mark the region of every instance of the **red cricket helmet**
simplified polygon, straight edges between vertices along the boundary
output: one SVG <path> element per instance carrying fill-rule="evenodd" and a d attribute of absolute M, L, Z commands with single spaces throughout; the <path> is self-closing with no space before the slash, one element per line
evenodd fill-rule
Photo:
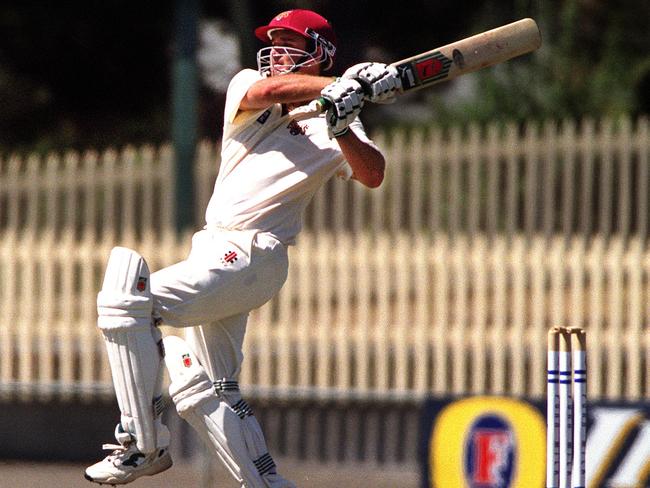
<path fill-rule="evenodd" d="M 271 20 L 268 25 L 258 27 L 254 32 L 257 38 L 266 43 L 271 42 L 270 34 L 273 30 L 282 29 L 286 29 L 297 33 L 305 37 L 312 42 L 312 50 L 322 47 L 327 63 L 325 69 L 329 69 L 332 66 L 335 53 L 337 40 L 333 29 L 329 21 L 315 12 L 304 9 L 295 9 L 280 13 Z"/>

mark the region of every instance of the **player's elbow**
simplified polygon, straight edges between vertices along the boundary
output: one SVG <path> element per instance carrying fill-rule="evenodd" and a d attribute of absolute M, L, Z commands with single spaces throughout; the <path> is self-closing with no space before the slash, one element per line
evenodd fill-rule
<path fill-rule="evenodd" d="M 368 186 L 371 188 L 378 188 L 382 183 L 384 179 L 384 171 L 383 169 L 374 173 L 372 178 Z"/>
<path fill-rule="evenodd" d="M 250 87 L 242 101 L 242 107 L 246 109 L 258 109 L 268 107 L 270 104 L 275 103 L 277 98 L 279 98 L 277 87 L 272 83 L 268 83 L 267 80 L 260 80 Z"/>
<path fill-rule="evenodd" d="M 384 179 L 384 168 L 379 168 L 371 171 L 365 174 L 363 178 L 360 182 L 365 186 L 369 188 L 375 188 L 379 187 L 382 183 Z"/>
<path fill-rule="evenodd" d="M 365 171 L 363 171 L 363 184 L 370 188 L 376 188 L 380 186 L 384 179 L 385 169 L 386 165 L 384 157 L 377 152 L 374 157 L 367 159 L 370 163 L 365 166 Z"/>
<path fill-rule="evenodd" d="M 268 83 L 266 84 L 262 84 L 258 85 L 253 93 L 256 99 L 266 102 L 271 101 L 278 97 L 278 91 L 277 87 L 273 84 Z"/>

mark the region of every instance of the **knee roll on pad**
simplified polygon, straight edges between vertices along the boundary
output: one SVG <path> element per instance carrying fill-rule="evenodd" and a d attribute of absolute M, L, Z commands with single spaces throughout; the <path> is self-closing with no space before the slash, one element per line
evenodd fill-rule
<path fill-rule="evenodd" d="M 186 342 L 178 337 L 170 336 L 163 339 L 165 361 L 171 380 L 169 391 L 180 416 L 189 422 L 207 444 L 214 448 L 218 456 L 237 481 L 247 488 L 291 488 L 292 484 L 277 474 L 274 461 L 268 452 L 262 431 L 249 406 L 241 397 L 237 381 L 225 379 L 212 383 L 204 369 Z"/>
<path fill-rule="evenodd" d="M 152 325 L 152 297 L 149 286 L 149 269 L 144 259 L 135 252 L 126 248 L 116 247 L 111 251 L 102 287 L 97 297 L 98 325 L 104 336 L 116 394 L 121 412 L 121 423 L 124 429 L 134 437 L 138 449 L 144 453 L 154 452 L 155 448 L 169 446 L 169 432 L 159 419 L 162 412 L 161 381 L 161 357 L 158 345 L 159 333 Z"/>

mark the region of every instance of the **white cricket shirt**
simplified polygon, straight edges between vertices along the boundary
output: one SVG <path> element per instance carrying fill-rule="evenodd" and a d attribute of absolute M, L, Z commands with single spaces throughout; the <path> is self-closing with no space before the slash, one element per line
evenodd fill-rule
<path fill-rule="evenodd" d="M 206 211 L 206 225 L 235 229 L 255 229 L 272 233 L 284 244 L 293 244 L 301 228 L 303 211 L 319 188 L 335 174 L 348 179 L 352 173 L 336 141 L 329 139 L 324 115 L 304 106 L 283 116 L 281 104 L 275 104 L 267 109 L 252 111 L 239 111 L 239 104 L 251 85 L 262 78 L 256 70 L 246 69 L 237 74 L 231 81 L 227 92 L 220 168 L 213 192 Z M 357 118 L 351 127 L 360 139 L 372 145 L 360 122 Z"/>

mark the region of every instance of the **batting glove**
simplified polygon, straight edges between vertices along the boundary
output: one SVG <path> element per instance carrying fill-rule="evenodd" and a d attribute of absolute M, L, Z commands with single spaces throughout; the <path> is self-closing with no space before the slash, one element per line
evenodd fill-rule
<path fill-rule="evenodd" d="M 366 62 L 355 65 L 347 69 L 344 73 L 342 77 L 346 79 L 355 79 L 363 86 L 366 99 L 374 103 L 393 103 L 395 94 L 402 90 L 402 84 L 397 70 L 395 67 L 381 63 Z"/>
<path fill-rule="evenodd" d="M 327 103 L 326 119 L 328 126 L 328 134 L 330 138 L 340 137 L 349 130 L 349 125 L 359 114 L 364 104 L 363 89 L 361 85 L 358 81 L 351 79 L 344 79 L 340 78 L 325 87 L 321 92 L 321 96 Z"/>

